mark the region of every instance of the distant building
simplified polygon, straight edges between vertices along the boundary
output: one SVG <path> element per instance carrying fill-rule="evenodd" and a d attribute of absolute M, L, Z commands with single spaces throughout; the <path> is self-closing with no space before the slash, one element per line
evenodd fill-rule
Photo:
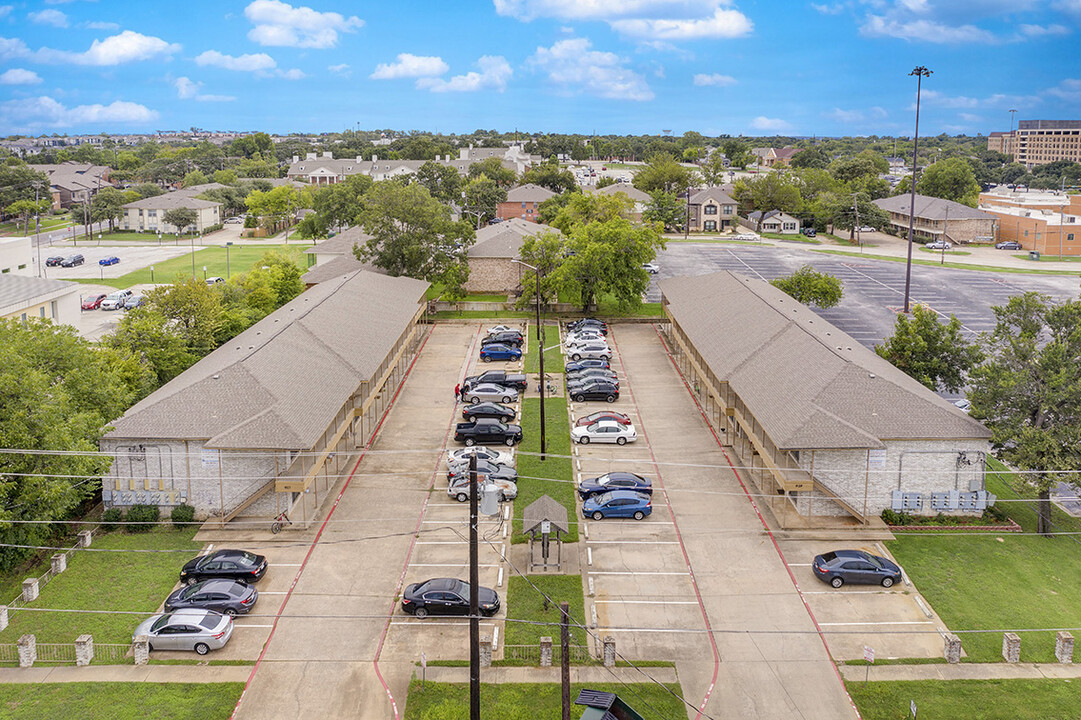
<path fill-rule="evenodd" d="M 979 195 L 979 209 L 997 217 L 997 241 L 1016 241 L 1026 250 L 1034 250 L 1049 255 L 1081 256 L 1081 195 L 1070 195 L 1046 191 L 1014 192 L 996 189 Z"/>
<path fill-rule="evenodd" d="M 693 232 L 718 232 L 731 228 L 737 220 L 737 202 L 719 187 L 710 187 L 691 195 L 689 202 L 689 230 Z"/>
<path fill-rule="evenodd" d="M 800 231 L 800 220 L 778 210 L 772 210 L 764 213 L 757 211 L 752 212 L 747 215 L 747 219 L 753 228 L 759 231 L 780 234 L 789 234 L 798 235 Z"/>
<path fill-rule="evenodd" d="M 914 237 L 924 242 L 945 239 L 954 244 L 992 242 L 995 236 L 996 217 L 990 213 L 952 201 L 916 194 L 915 201 Z M 874 204 L 888 213 L 890 225 L 894 234 L 907 235 L 911 206 L 911 195 L 904 194 L 875 200 Z"/>
<path fill-rule="evenodd" d="M 352 175 L 363 174 L 378 181 L 416 172 L 428 160 L 404 160 L 381 158 L 375 154 L 369 162 L 361 156 L 346 158 L 334 158 L 332 152 L 325 151 L 320 155 L 308 152 L 304 160 L 295 155 L 287 173 L 288 179 L 305 184 L 324 185 L 339 183 Z M 472 164 L 493 157 L 500 159 L 503 166 L 519 174 L 542 159 L 538 156 L 526 154 L 521 146 L 515 145 L 508 148 L 475 148 L 471 146 L 459 149 L 457 158 L 450 155 L 438 156 L 431 162 L 455 168 L 460 175 L 465 176 Z"/>
<path fill-rule="evenodd" d="M 530 183 L 513 188 L 509 191 L 505 202 L 498 204 L 496 216 L 504 220 L 516 218 L 533 222 L 539 222 L 539 205 L 550 198 L 555 197 L 556 193 L 535 184 Z"/>
<path fill-rule="evenodd" d="M 486 226 L 477 231 L 475 242 L 466 252 L 470 271 L 465 290 L 471 293 L 498 293 L 513 294 L 519 289 L 524 268 L 512 260 L 519 259 L 522 246 L 526 238 L 545 233 L 561 235 L 560 230 L 518 218 L 513 218 L 503 222 Z"/>
<path fill-rule="evenodd" d="M 592 194 L 605 195 L 611 196 L 618 195 L 623 195 L 633 203 L 632 208 L 628 214 L 632 220 L 640 221 L 644 212 L 652 201 L 652 197 L 650 195 L 628 183 L 618 183 L 598 189 L 592 189 L 588 191 Z"/>
<path fill-rule="evenodd" d="M 72 162 L 59 164 L 29 165 L 30 168 L 46 174 L 49 180 L 53 201 L 53 210 L 59 210 L 65 208 L 70 208 L 72 204 L 89 202 L 102 187 L 111 187 L 109 176 L 112 170 L 108 167 Z"/>
<path fill-rule="evenodd" d="M 370 263 L 363 262 L 356 258 L 353 249 L 355 245 L 363 246 L 372 238 L 357 225 L 315 245 L 304 252 L 309 256 L 311 267 L 302 279 L 308 287 L 353 273 L 357 270 L 365 270 L 381 274 L 386 272 Z"/>
<path fill-rule="evenodd" d="M 137 232 L 168 233 L 186 232 L 189 228 L 178 228 L 165 222 L 164 216 L 170 209 L 187 208 L 196 211 L 196 222 L 189 227 L 200 233 L 210 226 L 220 225 L 223 221 L 222 212 L 222 203 L 195 197 L 209 190 L 222 188 L 226 186 L 216 183 L 208 183 L 134 201 L 122 206 L 124 213 L 120 222 L 120 229 Z"/>
<path fill-rule="evenodd" d="M 1022 164 L 1029 168 L 1059 160 L 1068 160 L 1074 162 L 1081 162 L 1081 120 L 1028 120 L 1018 122 L 1018 128 L 1011 133 L 993 132 L 988 137 L 988 149 L 1013 156 L 1014 161 Z"/>
<path fill-rule="evenodd" d="M 55 323 L 75 325 L 80 314 L 79 291 L 82 286 L 77 283 L 55 279 L 40 278 L 27 275 L 9 273 L 0 275 L 0 318 L 26 321 L 33 318 L 48 319 Z"/>

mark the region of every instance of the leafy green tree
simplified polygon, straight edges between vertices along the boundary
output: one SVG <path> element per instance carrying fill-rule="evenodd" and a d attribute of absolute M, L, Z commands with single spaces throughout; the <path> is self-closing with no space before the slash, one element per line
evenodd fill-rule
<path fill-rule="evenodd" d="M 835 227 L 849 231 L 851 240 L 855 238 L 855 229 L 857 225 L 873 227 L 881 230 L 889 225 L 889 214 L 873 203 L 868 195 L 858 193 L 852 196 L 846 193 L 835 197 L 831 210 L 830 221 Z"/>
<path fill-rule="evenodd" d="M 47 176 L 43 173 L 15 158 L 9 158 L 4 162 L 0 164 L 0 207 L 5 208 L 20 200 L 34 201 L 37 192 L 37 199 L 52 199 L 49 190 L 50 185 Z"/>
<path fill-rule="evenodd" d="M 550 224 L 567 235 L 571 234 L 576 227 L 583 226 L 593 222 L 603 222 L 625 217 L 633 206 L 628 196 L 622 195 L 571 194 L 568 200 L 559 211 Z"/>
<path fill-rule="evenodd" d="M 800 151 L 793 156 L 790 162 L 791 167 L 797 168 L 826 169 L 830 164 L 830 158 L 818 147 L 811 147 Z"/>
<path fill-rule="evenodd" d="M 162 194 L 165 192 L 158 185 L 151 183 L 143 183 L 132 186 L 131 190 L 137 193 L 142 198 L 154 197 Z"/>
<path fill-rule="evenodd" d="M 618 184 L 618 181 L 614 177 L 608 176 L 603 176 L 598 179 L 595 185 L 595 189 L 600 189 L 608 186 Z"/>
<path fill-rule="evenodd" d="M 657 190 L 650 193 L 652 199 L 647 205 L 642 215 L 643 220 L 659 223 L 666 231 L 673 232 L 682 231 L 686 218 L 686 204 L 674 194 Z"/>
<path fill-rule="evenodd" d="M 311 212 L 306 215 L 296 225 L 294 231 L 297 238 L 313 240 L 316 239 L 324 239 L 328 237 L 330 229 L 324 219 L 316 212 Z"/>
<path fill-rule="evenodd" d="M 987 359 L 971 373 L 968 396 L 972 404 L 971 416 L 984 422 L 992 433 L 991 441 L 1000 459 L 1025 473 L 1017 476 L 1019 481 L 1033 488 L 1038 494 L 1038 532 L 1045 535 L 1052 530 L 1050 491 L 1057 482 L 1066 482 L 1078 489 L 1081 484 L 1075 471 L 1081 464 L 1081 301 L 1073 299 L 1057 304 L 1045 295 L 1029 292 L 1009 299 L 1006 305 L 993 307 L 997 326 L 986 339 Z"/>
<path fill-rule="evenodd" d="M 541 303 L 548 304 L 558 299 L 559 283 L 555 271 L 562 263 L 566 255 L 565 237 L 551 230 L 525 237 L 519 255 L 523 261 L 538 269 L 541 274 L 540 289 Z M 536 278 L 535 271 L 524 267 L 520 285 L 524 291 L 516 303 L 519 308 L 527 307 L 532 303 L 536 295 Z M 528 292 L 532 288 L 534 292 Z"/>
<path fill-rule="evenodd" d="M 236 185 L 238 181 L 238 177 L 236 172 L 232 170 L 219 170 L 214 172 L 213 177 L 214 182 L 225 185 Z M 185 186 L 187 186 L 186 178 L 185 180 Z"/>
<path fill-rule="evenodd" d="M 559 214 L 571 201 L 578 194 L 566 193 L 567 194 L 557 195 L 544 201 L 539 205 L 538 220 L 541 224 L 551 225 Z"/>
<path fill-rule="evenodd" d="M 648 193 L 658 190 L 670 193 L 678 193 L 684 191 L 694 183 L 696 177 L 695 173 L 679 164 L 671 154 L 659 153 L 649 158 L 645 167 L 636 173 L 633 180 L 634 187 Z"/>
<path fill-rule="evenodd" d="M 186 232 L 189 227 L 194 225 L 198 218 L 198 214 L 194 209 L 183 207 L 168 209 L 162 216 L 164 223 L 171 225 L 181 232 Z"/>
<path fill-rule="evenodd" d="M 751 159 L 749 148 L 746 144 L 738 140 L 730 139 L 723 142 L 721 146 L 732 167 L 736 167 L 745 168 L 747 164 Z"/>
<path fill-rule="evenodd" d="M 376 182 L 364 198 L 364 204 L 359 216 L 359 225 L 373 238 L 354 250 L 359 260 L 372 262 L 394 276 L 404 275 L 433 282 L 438 280 L 458 258 L 458 248 L 464 251 L 474 240 L 475 234 L 471 224 L 465 221 L 451 221 L 449 208 L 431 196 L 427 189 L 417 183 L 405 184 L 395 181 Z"/>
<path fill-rule="evenodd" d="M 967 376 L 982 359 L 982 353 L 978 345 L 964 339 L 961 321 L 952 315 L 947 323 L 941 323 L 935 311 L 917 303 L 912 308 L 911 316 L 902 313 L 897 316 L 894 333 L 881 344 L 875 346 L 876 353 L 930 389 L 957 392 L 963 387 Z"/>
<path fill-rule="evenodd" d="M 1014 184 L 1029 171 L 1023 164 L 1014 162 L 1009 164 L 1002 168 L 1000 177 L 1003 183 Z"/>
<path fill-rule="evenodd" d="M 830 173 L 839 180 L 847 183 L 868 176 L 876 177 L 879 171 L 873 158 L 862 154 L 852 158 L 835 160 L 829 166 Z"/>
<path fill-rule="evenodd" d="M 472 164 L 469 169 L 468 178 L 472 180 L 484 176 L 491 180 L 498 186 L 506 190 L 514 187 L 517 182 L 517 175 L 514 170 L 504 166 L 502 160 L 496 157 L 491 157 Z"/>
<path fill-rule="evenodd" d="M 248 195 L 245 201 L 250 213 L 260 218 L 263 225 L 269 232 L 275 232 L 279 229 L 286 227 L 289 219 L 296 210 L 303 206 L 301 196 L 296 188 L 286 185 L 281 185 L 268 191 L 254 190 Z"/>
<path fill-rule="evenodd" d="M 173 321 L 160 313 L 145 306 L 124 313 L 115 330 L 103 337 L 102 342 L 104 346 L 131 354 L 153 378 L 153 386 L 157 387 L 168 382 L 199 360 L 199 355 L 189 350 L 186 340 Z"/>
<path fill-rule="evenodd" d="M 95 221 L 99 222 L 104 221 L 108 222 L 110 232 L 114 229 L 114 225 L 124 215 L 123 204 L 139 199 L 138 193 L 130 191 L 123 191 L 110 186 L 102 188 L 92 199 L 92 213 Z"/>
<path fill-rule="evenodd" d="M 182 182 L 182 187 L 187 188 L 199 185 L 207 184 L 209 181 L 206 175 L 201 170 L 194 170 L 184 175 Z"/>
<path fill-rule="evenodd" d="M 578 189 L 577 183 L 573 174 L 569 170 L 561 169 L 557 161 L 546 161 L 528 169 L 523 174 L 521 183 L 532 183 L 558 193 L 570 192 Z"/>
<path fill-rule="evenodd" d="M 917 183 L 917 190 L 921 194 L 958 202 L 975 207 L 980 189 L 971 165 L 962 158 L 951 158 L 933 164 L 925 169 Z"/>
<path fill-rule="evenodd" d="M 160 314 L 171 321 L 189 350 L 200 357 L 217 347 L 214 340 L 221 313 L 220 299 L 202 278 L 178 276 L 172 285 L 161 285 L 146 292 L 146 306 L 149 310 Z"/>
<path fill-rule="evenodd" d="M 778 288 L 803 304 L 808 305 L 814 304 L 821 308 L 827 308 L 835 306 L 840 302 L 843 292 L 843 284 L 841 280 L 834 276 L 816 271 L 809 265 L 805 265 L 791 275 L 777 278 L 771 281 L 772 285 Z"/>
<path fill-rule="evenodd" d="M 721 151 L 716 150 L 700 163 L 698 171 L 705 185 L 710 186 L 718 186 L 723 184 L 728 170 L 724 163 L 726 159 Z"/>
<path fill-rule="evenodd" d="M 415 181 L 427 188 L 433 197 L 445 203 L 458 200 L 461 196 L 462 181 L 457 171 L 454 167 L 437 163 L 433 161 L 429 161 L 421 165 L 415 175 Z"/>
<path fill-rule="evenodd" d="M 342 228 L 355 224 L 361 209 L 363 197 L 375 182 L 369 177 L 362 175 L 348 176 L 343 182 L 316 189 L 312 196 L 312 206 L 318 215 L 320 220 L 328 228 L 333 227 L 340 233 Z"/>
<path fill-rule="evenodd" d="M 481 213 L 476 216 L 477 227 L 495 217 L 498 209 L 498 204 L 506 201 L 508 191 L 486 176 L 480 175 L 468 181 L 465 186 L 464 194 L 465 208 L 476 213 Z"/>
<path fill-rule="evenodd" d="M 789 173 L 776 172 L 762 174 L 750 179 L 738 179 L 733 188 L 733 198 L 738 202 L 740 214 L 745 215 L 756 210 L 763 211 L 779 210 L 790 214 L 798 211 L 802 202 L 801 189 L 797 176 Z"/>
<path fill-rule="evenodd" d="M 5 209 L 6 214 L 17 216 L 17 226 L 21 225 L 25 232 L 29 228 L 30 220 L 34 217 L 43 213 L 47 213 L 51 205 L 50 199 L 44 199 L 37 201 L 24 199 L 18 200 L 8 205 Z"/>
<path fill-rule="evenodd" d="M 268 308 L 264 308 L 268 313 L 284 305 L 299 295 L 304 289 L 301 269 L 291 256 L 275 251 L 267 251 L 261 257 L 250 269 L 247 274 L 250 279 L 259 275 L 259 281 L 265 280 L 269 285 L 271 292 L 270 296 L 272 303 Z"/>

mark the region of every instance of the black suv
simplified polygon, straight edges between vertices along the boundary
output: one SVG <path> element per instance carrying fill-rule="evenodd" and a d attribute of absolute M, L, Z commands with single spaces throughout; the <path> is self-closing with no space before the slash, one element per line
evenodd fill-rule
<path fill-rule="evenodd" d="M 63 267 L 72 267 L 80 265 L 84 263 L 85 259 L 82 254 L 73 254 L 63 259 L 60 264 Z"/>
<path fill-rule="evenodd" d="M 47 267 L 51 267 L 60 266 L 64 259 L 64 256 L 52 256 L 47 258 L 45 264 Z"/>
<path fill-rule="evenodd" d="M 481 342 L 482 346 L 496 343 L 500 343 L 520 348 L 523 343 L 523 335 L 517 331 L 503 331 L 503 332 L 488 334 Z"/>

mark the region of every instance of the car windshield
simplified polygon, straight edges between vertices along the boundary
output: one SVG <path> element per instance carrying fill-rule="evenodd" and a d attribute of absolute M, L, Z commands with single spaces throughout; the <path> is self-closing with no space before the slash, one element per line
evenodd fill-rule
<path fill-rule="evenodd" d="M 198 624 L 204 628 L 208 629 L 208 630 L 216 628 L 220 621 L 220 616 L 211 613 L 207 613 L 199 620 Z"/>
<path fill-rule="evenodd" d="M 181 599 L 187 600 L 202 590 L 203 586 L 202 582 L 197 584 L 192 585 L 184 589 L 181 593 L 179 597 Z"/>
<path fill-rule="evenodd" d="M 609 491 L 597 496 L 596 501 L 597 505 L 605 505 L 614 498 L 613 492 Z"/>
<path fill-rule="evenodd" d="M 868 554 L 866 554 L 864 559 L 868 562 L 874 565 L 876 568 L 881 569 L 883 568 L 881 561 L 875 556 Z"/>
<path fill-rule="evenodd" d="M 170 615 L 163 615 L 156 621 L 155 621 L 151 627 L 152 631 L 156 632 L 164 627 L 169 624 L 171 617 Z"/>

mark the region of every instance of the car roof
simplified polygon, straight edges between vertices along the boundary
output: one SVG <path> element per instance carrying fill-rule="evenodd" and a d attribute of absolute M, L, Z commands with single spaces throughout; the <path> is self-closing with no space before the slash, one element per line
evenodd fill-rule
<path fill-rule="evenodd" d="M 856 559 L 865 559 L 871 556 L 870 554 L 861 550 L 837 550 L 832 552 L 837 558 Z"/>
<path fill-rule="evenodd" d="M 616 421 L 612 420 L 602 420 L 592 424 L 588 427 L 594 428 L 598 427 L 609 426 L 616 427 L 622 429 L 626 427 L 625 425 Z"/>
<path fill-rule="evenodd" d="M 648 500 L 648 496 L 635 490 L 623 489 L 611 490 L 606 494 L 610 495 L 614 498 L 632 498 L 643 501 Z"/>
<path fill-rule="evenodd" d="M 600 480 L 602 478 L 607 477 L 611 479 L 619 479 L 632 478 L 638 480 L 644 481 L 648 483 L 648 479 L 635 473 L 627 471 L 613 471 L 592 479 L 594 481 Z"/>

